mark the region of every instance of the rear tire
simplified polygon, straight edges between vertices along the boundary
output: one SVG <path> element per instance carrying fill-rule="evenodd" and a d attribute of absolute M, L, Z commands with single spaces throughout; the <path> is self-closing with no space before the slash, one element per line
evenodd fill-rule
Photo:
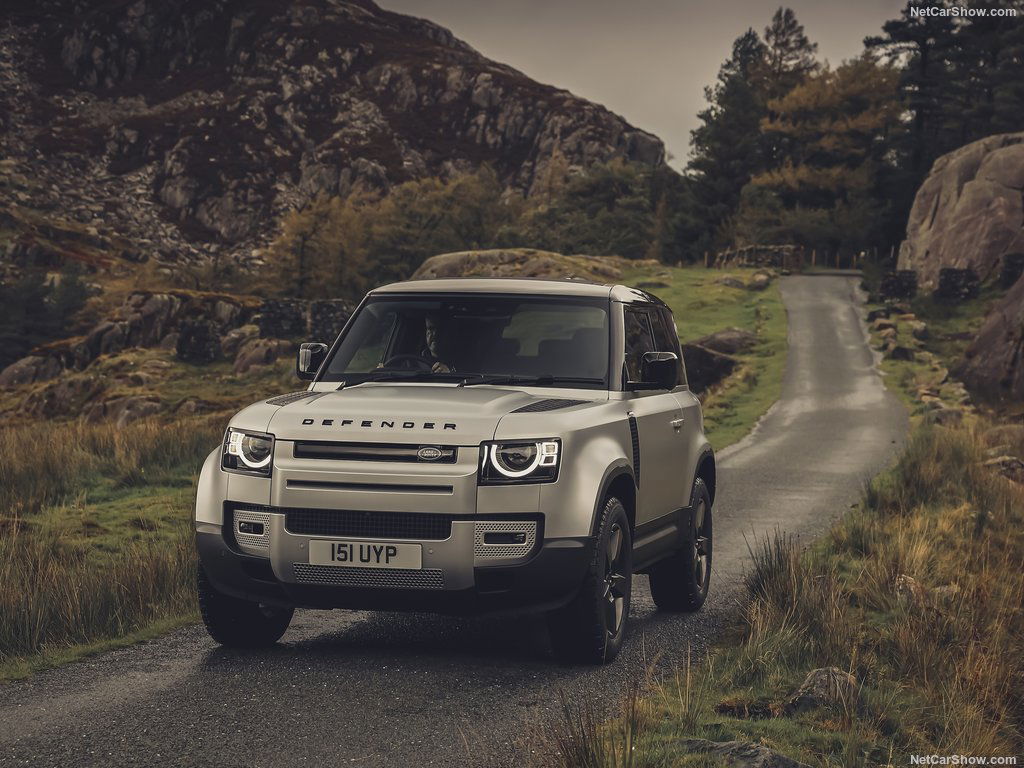
<path fill-rule="evenodd" d="M 225 646 L 255 648 L 271 646 L 279 640 L 288 628 L 294 612 L 293 608 L 271 607 L 231 597 L 220 592 L 214 587 L 201 565 L 198 570 L 197 585 L 200 612 L 205 626 L 210 636 L 218 643 Z"/>
<path fill-rule="evenodd" d="M 632 545 L 629 521 L 623 504 L 616 497 L 609 497 L 602 508 L 594 552 L 580 591 L 569 604 L 548 614 L 549 635 L 556 658 L 565 663 L 594 664 L 610 663 L 617 655 L 626 636 L 632 579 Z"/>
<path fill-rule="evenodd" d="M 669 558 L 658 563 L 649 570 L 650 586 L 653 600 L 660 610 L 690 612 L 698 610 L 706 600 L 710 585 L 713 535 L 712 524 L 712 504 L 706 484 L 699 477 L 695 482 L 691 499 L 691 507 L 694 511 L 694 524 L 693 535 L 682 549 Z"/>

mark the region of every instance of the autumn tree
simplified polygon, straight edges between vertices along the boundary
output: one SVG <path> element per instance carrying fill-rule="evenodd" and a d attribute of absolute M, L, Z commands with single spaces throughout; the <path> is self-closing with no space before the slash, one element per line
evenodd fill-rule
<path fill-rule="evenodd" d="M 893 66 L 878 63 L 868 54 L 834 69 L 823 69 L 768 105 L 771 116 L 762 120 L 761 131 L 786 150 L 774 166 L 754 176 L 745 194 L 733 227 L 737 240 L 794 242 L 817 248 L 858 250 L 878 241 L 888 214 L 884 187 L 892 169 L 886 157 L 887 145 L 883 138 L 898 134 L 901 109 L 898 93 L 899 73 Z"/>

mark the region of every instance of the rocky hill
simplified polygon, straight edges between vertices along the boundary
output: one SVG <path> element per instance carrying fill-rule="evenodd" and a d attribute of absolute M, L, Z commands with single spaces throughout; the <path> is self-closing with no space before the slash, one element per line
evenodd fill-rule
<path fill-rule="evenodd" d="M 489 60 L 431 22 L 382 10 L 370 0 L 145 0 L 96 3 L 90 0 L 14 1 L 0 31 L 0 229 L 16 233 L 7 250 L 8 262 L 47 251 L 53 230 L 87 242 L 86 248 L 134 259 L 193 260 L 204 255 L 245 259 L 269 239 L 277 216 L 321 193 L 342 194 L 357 188 L 381 190 L 426 175 L 446 177 L 489 163 L 508 187 L 528 194 L 554 155 L 577 167 L 621 157 L 653 166 L 665 162 L 662 142 L 600 106 L 531 80 L 510 67 Z"/>

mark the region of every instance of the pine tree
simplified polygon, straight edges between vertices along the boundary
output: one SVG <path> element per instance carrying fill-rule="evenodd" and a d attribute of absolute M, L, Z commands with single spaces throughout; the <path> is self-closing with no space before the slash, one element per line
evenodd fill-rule
<path fill-rule="evenodd" d="M 697 252 L 716 247 L 721 243 L 720 227 L 738 206 L 741 190 L 753 175 L 763 170 L 763 149 L 759 132 L 760 121 L 766 115 L 763 82 L 766 63 L 766 47 L 753 29 L 749 29 L 734 42 L 731 56 L 720 68 L 716 84 L 704 90 L 709 106 L 698 114 L 701 125 L 691 133 L 692 156 L 688 168 L 693 177 L 693 189 L 696 200 L 695 220 L 703 227 L 703 235 L 693 241 L 693 250 Z"/>
<path fill-rule="evenodd" d="M 765 55 L 765 83 L 766 95 L 768 99 L 780 98 L 800 83 L 809 75 L 817 71 L 819 66 L 816 56 L 818 45 L 810 42 L 804 32 L 804 27 L 798 22 L 792 8 L 778 7 L 764 33 Z"/>

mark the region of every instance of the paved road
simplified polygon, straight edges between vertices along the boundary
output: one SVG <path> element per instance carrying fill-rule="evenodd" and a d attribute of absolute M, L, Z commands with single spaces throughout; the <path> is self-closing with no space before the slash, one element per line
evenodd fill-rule
<path fill-rule="evenodd" d="M 462 620 L 381 613 L 299 612 L 282 646 L 265 652 L 236 652 L 216 648 L 199 627 L 186 628 L 160 639 L 0 687 L 0 765 L 231 765 L 262 766 L 338 765 L 377 766 L 512 764 L 521 760 L 512 745 L 526 725 L 558 709 L 559 689 L 575 702 L 612 702 L 650 666 L 665 671 L 686 655 L 688 644 L 701 649 L 733 609 L 740 595 L 739 578 L 748 556 L 745 540 L 780 528 L 809 539 L 857 499 L 865 481 L 888 461 L 905 431 L 905 414 L 877 377 L 860 318 L 853 278 L 838 276 L 784 278 L 781 289 L 789 314 L 790 349 L 782 397 L 749 437 L 721 454 L 713 594 L 703 611 L 693 616 L 667 616 L 654 611 L 644 576 L 635 584 L 630 637 L 618 661 L 607 668 L 563 668 L 551 662 L 541 621 L 527 618 Z"/>

